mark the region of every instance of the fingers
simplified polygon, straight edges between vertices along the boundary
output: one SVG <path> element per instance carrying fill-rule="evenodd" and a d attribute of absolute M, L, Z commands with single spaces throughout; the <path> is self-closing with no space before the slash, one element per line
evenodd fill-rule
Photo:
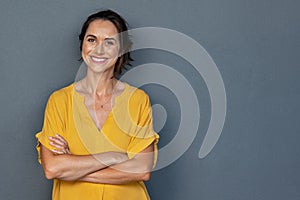
<path fill-rule="evenodd" d="M 69 150 L 67 149 L 57 150 L 59 149 L 52 149 L 51 151 L 56 154 L 62 155 L 63 154 L 71 154 Z"/>
<path fill-rule="evenodd" d="M 67 154 L 65 152 L 54 149 L 51 150 L 51 151 L 56 154 L 62 155 L 63 154 Z"/>
<path fill-rule="evenodd" d="M 59 134 L 55 134 L 55 137 L 49 137 L 51 147 L 52 146 L 56 148 L 51 150 L 53 151 L 52 152 L 56 154 L 71 154 L 69 150 L 68 144 L 66 140 L 61 136 Z"/>
<path fill-rule="evenodd" d="M 52 142 L 57 144 L 61 146 L 67 146 L 67 143 L 65 139 L 61 136 L 57 134 L 56 133 L 55 137 L 49 137 L 49 140 Z"/>
<path fill-rule="evenodd" d="M 67 145 L 67 141 L 61 136 L 58 134 L 55 135 L 57 139 L 60 139 L 58 140 L 65 144 Z"/>
<path fill-rule="evenodd" d="M 67 148 L 67 146 L 58 144 L 54 142 L 50 141 L 50 145 L 58 149 L 62 149 Z"/>

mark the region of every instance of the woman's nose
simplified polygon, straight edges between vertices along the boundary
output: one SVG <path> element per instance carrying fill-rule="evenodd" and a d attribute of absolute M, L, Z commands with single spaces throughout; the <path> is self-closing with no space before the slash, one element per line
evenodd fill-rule
<path fill-rule="evenodd" d="M 104 45 L 102 41 L 101 43 L 97 44 L 97 45 L 94 50 L 95 53 L 98 54 L 103 54 L 104 52 Z"/>

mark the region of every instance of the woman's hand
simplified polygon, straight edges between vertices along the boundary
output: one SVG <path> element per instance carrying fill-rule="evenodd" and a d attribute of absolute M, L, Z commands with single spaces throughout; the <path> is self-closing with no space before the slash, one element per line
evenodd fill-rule
<path fill-rule="evenodd" d="M 55 136 L 49 137 L 50 145 L 55 149 L 50 150 L 45 147 L 41 144 L 41 158 L 44 171 L 45 175 L 48 179 L 54 179 L 54 178 L 67 181 L 72 181 L 79 180 L 83 177 L 94 172 L 107 168 L 112 165 L 120 164 L 127 161 L 128 157 L 126 153 L 118 152 L 106 152 L 90 155 L 75 155 L 70 152 L 67 141 L 60 135 L 56 134 Z"/>
<path fill-rule="evenodd" d="M 124 162 L 128 160 L 128 157 L 126 153 L 116 152 L 104 152 L 102 153 L 93 155 L 97 160 L 106 165 L 109 166 L 117 164 Z M 53 151 L 52 152 L 59 155 L 66 154 L 71 154 L 70 150 L 69 149 L 67 141 L 61 136 L 58 134 L 56 134 L 55 137 L 49 137 L 51 147 L 52 146 L 56 148 L 51 150 Z"/>
<path fill-rule="evenodd" d="M 51 147 L 52 146 L 56 148 L 51 150 L 53 151 L 52 152 L 56 154 L 71 154 L 70 150 L 69 149 L 67 141 L 61 136 L 59 134 L 55 134 L 55 137 L 49 137 Z"/>

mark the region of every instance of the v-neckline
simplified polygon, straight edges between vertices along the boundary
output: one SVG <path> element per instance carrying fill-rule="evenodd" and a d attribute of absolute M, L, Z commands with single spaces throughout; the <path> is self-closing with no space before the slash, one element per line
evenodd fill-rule
<path fill-rule="evenodd" d="M 73 94 L 75 94 L 80 100 L 82 108 L 83 106 L 84 115 L 87 116 L 88 120 L 92 125 L 95 130 L 99 133 L 103 133 L 103 130 L 106 125 L 111 117 L 114 109 L 115 109 L 116 105 L 117 105 L 118 99 L 126 93 L 128 89 L 128 84 L 125 82 L 121 82 L 125 84 L 125 87 L 123 91 L 118 95 L 114 97 L 113 102 L 113 106 L 107 116 L 102 126 L 103 127 L 98 128 L 98 127 L 92 117 L 87 108 L 85 104 L 85 97 L 77 92 L 75 87 L 75 83 L 73 83 Z"/>

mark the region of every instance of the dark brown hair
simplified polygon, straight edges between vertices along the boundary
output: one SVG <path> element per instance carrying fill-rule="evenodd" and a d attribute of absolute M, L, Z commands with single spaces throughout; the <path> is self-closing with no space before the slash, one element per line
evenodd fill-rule
<path fill-rule="evenodd" d="M 133 60 L 130 55 L 130 51 L 132 46 L 132 42 L 129 37 L 127 30 L 128 30 L 127 26 L 127 22 L 118 14 L 115 12 L 111 10 L 104 10 L 96 13 L 92 14 L 87 18 L 82 27 L 81 32 L 79 36 L 80 44 L 80 51 L 82 51 L 82 47 L 85 35 L 90 23 L 98 19 L 105 20 L 112 22 L 115 26 L 119 34 L 120 48 L 119 56 L 116 62 L 114 70 L 114 77 L 120 74 L 122 70 L 122 68 L 125 68 L 125 65 L 131 65 L 129 61 L 134 61 Z"/>

